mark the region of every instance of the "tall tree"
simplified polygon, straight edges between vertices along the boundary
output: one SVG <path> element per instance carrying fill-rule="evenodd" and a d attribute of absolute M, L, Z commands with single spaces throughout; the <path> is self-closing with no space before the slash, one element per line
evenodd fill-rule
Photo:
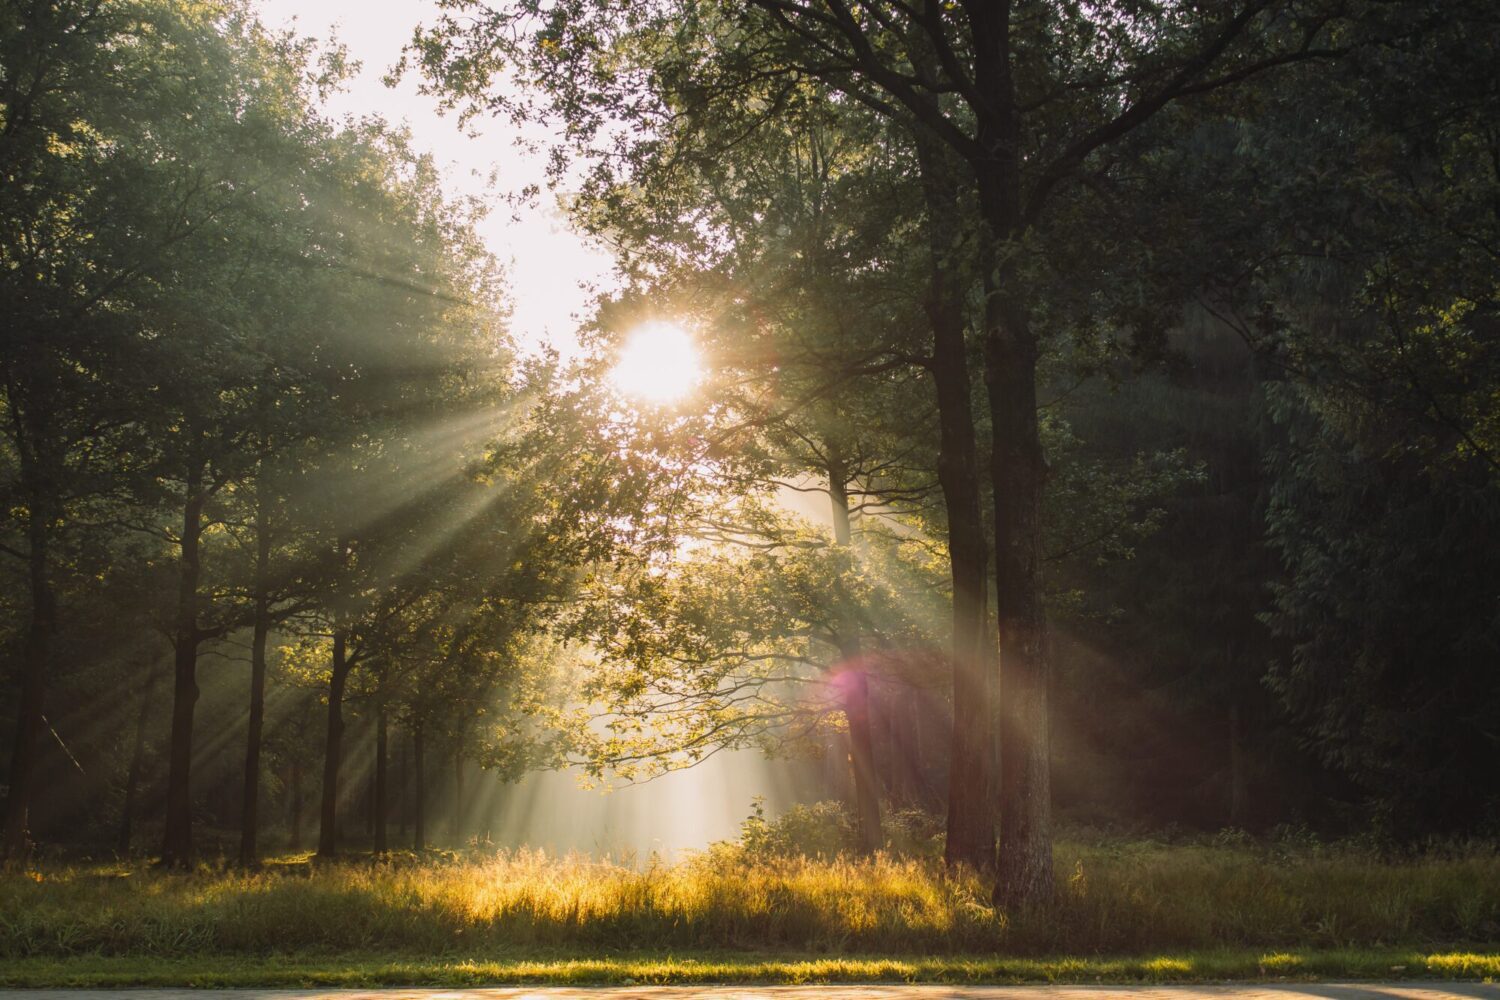
<path fill-rule="evenodd" d="M 1040 584 L 1040 505 L 1046 476 L 1037 411 L 1037 372 L 1047 329 L 1030 281 L 1037 239 L 1078 181 L 1109 176 L 1109 150 L 1178 101 L 1244 81 L 1278 66 L 1337 55 L 1354 42 L 1354 14 L 1379 12 L 1259 0 L 1186 8 L 1093 7 L 1001 2 L 846 3 L 841 0 L 758 0 L 742 5 L 687 2 L 644 5 L 622 17 L 611 5 L 524 5 L 502 11 L 451 0 L 449 16 L 418 42 L 417 54 L 453 99 L 495 107 L 489 76 L 513 59 L 576 133 L 592 136 L 622 120 L 651 130 L 663 117 L 662 90 L 689 94 L 701 121 L 743 97 L 747 81 L 816 79 L 893 120 L 926 131 L 962 164 L 978 204 L 974 261 L 982 289 L 983 337 L 991 432 L 991 486 L 999 643 L 1002 840 L 996 898 L 1006 906 L 1047 900 L 1052 892 L 1049 745 L 1049 679 Z M 621 57 L 647 70 L 640 76 L 616 72 Z M 620 141 L 602 151 L 603 161 L 625 152 Z"/>

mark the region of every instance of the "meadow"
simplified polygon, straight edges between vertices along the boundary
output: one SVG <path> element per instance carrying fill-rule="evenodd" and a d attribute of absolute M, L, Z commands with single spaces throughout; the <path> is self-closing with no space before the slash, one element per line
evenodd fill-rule
<path fill-rule="evenodd" d="M 883 855 L 868 859 L 779 853 L 769 845 L 723 844 L 676 864 L 625 864 L 537 853 L 473 851 L 315 865 L 302 858 L 283 858 L 252 872 L 209 863 L 188 874 L 164 874 L 138 864 L 48 864 L 0 876 L 0 984 L 19 985 L 197 983 L 204 984 L 773 981 L 904 980 L 983 981 L 1355 976 L 1500 977 L 1500 855 L 1492 844 L 1452 845 L 1396 859 L 1358 846 L 1220 839 L 1181 843 L 1105 838 L 1063 841 L 1057 848 L 1057 901 L 1050 908 L 1004 914 L 990 904 L 985 882 L 973 873 L 949 874 L 932 859 Z"/>

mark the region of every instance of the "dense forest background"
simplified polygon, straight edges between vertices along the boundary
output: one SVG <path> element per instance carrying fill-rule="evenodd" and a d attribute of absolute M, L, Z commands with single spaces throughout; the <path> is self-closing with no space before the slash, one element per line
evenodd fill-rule
<path fill-rule="evenodd" d="M 993 665 L 1010 591 L 994 491 L 1018 476 L 995 421 L 1016 418 L 991 330 L 998 288 L 1024 287 L 1035 357 L 1037 591 L 1044 606 L 1050 800 L 1062 822 L 1121 829 L 1304 828 L 1404 842 L 1434 835 L 1496 835 L 1500 813 L 1500 19 L 1487 2 L 1014 5 L 1011 62 L 1025 99 L 1018 180 L 1047 201 L 995 251 L 984 169 L 968 173 L 957 133 L 985 136 L 985 101 L 956 97 L 987 57 L 980 27 L 941 4 L 829 4 L 826 24 L 816 3 L 448 6 L 449 17 L 418 32 L 409 67 L 461 112 L 557 122 L 571 217 L 618 255 L 620 288 L 601 297 L 572 357 L 517 349 L 505 303 L 523 295 L 474 233 L 483 205 L 447 199 L 435 167 L 389 122 L 332 119 L 319 108 L 349 69 L 338 47 L 267 31 L 237 2 L 0 2 L 0 507 L 3 847 L 156 853 L 177 864 L 209 844 L 250 864 L 266 851 L 466 843 L 523 803 L 486 791 L 543 769 L 638 780 L 733 749 L 800 760 L 799 795 L 846 802 L 852 846 L 871 849 L 898 823 L 941 830 L 965 795 L 993 822 L 1001 793 L 988 669 L 963 678 L 963 602 L 972 605 L 972 660 Z M 635 329 L 667 319 L 694 332 L 705 376 L 677 406 L 632 406 L 610 382 L 612 358 Z"/>

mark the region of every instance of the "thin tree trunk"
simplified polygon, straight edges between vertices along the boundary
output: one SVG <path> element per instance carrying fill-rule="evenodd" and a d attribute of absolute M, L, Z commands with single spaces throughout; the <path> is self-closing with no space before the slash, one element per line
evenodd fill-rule
<path fill-rule="evenodd" d="M 380 677 L 380 690 L 378 694 L 375 749 L 374 786 L 374 851 L 384 854 L 388 849 L 387 836 L 388 806 L 388 726 L 385 696 L 385 669 L 382 665 Z"/>
<path fill-rule="evenodd" d="M 422 722 L 415 723 L 413 731 L 413 761 L 415 785 L 413 800 L 414 851 L 421 852 L 425 850 L 427 845 L 425 829 L 426 778 L 424 758 L 424 734 Z"/>
<path fill-rule="evenodd" d="M 859 849 L 866 854 L 878 850 L 883 841 L 878 777 L 875 772 L 871 721 L 870 717 L 869 678 L 863 668 L 857 666 L 843 674 L 840 680 L 844 711 L 849 729 L 850 756 L 856 812 L 856 831 Z M 841 649 L 847 662 L 851 655 L 858 659 L 860 646 L 856 643 Z"/>
<path fill-rule="evenodd" d="M 890 684 L 886 679 L 878 678 L 870 684 L 869 697 L 873 753 L 879 788 L 886 799 L 894 801 L 898 798 L 898 751 L 897 728 L 894 716 L 894 704 L 890 694 Z"/>
<path fill-rule="evenodd" d="M 454 761 L 455 794 L 453 808 L 451 828 L 452 839 L 456 846 L 462 846 L 464 831 L 464 764 L 461 743 L 455 746 Z"/>
<path fill-rule="evenodd" d="M 28 550 L 28 576 L 31 604 L 23 657 L 16 726 L 5 811 L 3 834 L 0 838 L 0 859 L 8 860 L 23 857 L 28 849 L 30 809 L 35 789 L 39 744 L 54 637 L 57 625 L 57 609 L 49 572 L 49 506 L 39 490 L 33 490 L 27 520 Z"/>
<path fill-rule="evenodd" d="M 249 698 L 249 716 L 246 749 L 241 820 L 240 865 L 247 867 L 258 865 L 258 811 L 264 722 L 267 642 L 270 628 L 269 573 L 271 542 L 261 484 L 257 484 L 255 599 L 252 628 L 251 663 L 252 668 Z"/>
<path fill-rule="evenodd" d="M 159 672 L 157 666 L 152 666 L 140 691 L 137 722 L 130 763 L 128 767 L 125 792 L 117 841 L 117 851 L 123 856 L 129 854 L 133 837 L 133 827 L 141 775 L 144 764 L 146 729 Z"/>
<path fill-rule="evenodd" d="M 376 777 L 373 766 L 367 775 L 362 802 L 366 836 L 373 842 L 376 825 L 375 817 L 376 795 Z"/>
<path fill-rule="evenodd" d="M 876 773 L 870 711 L 869 677 L 863 657 L 859 623 L 850 612 L 840 625 L 839 648 L 842 666 L 834 681 L 841 695 L 843 709 L 849 729 L 850 761 L 853 781 L 857 839 L 860 850 L 867 853 L 877 850 L 883 842 L 878 780 Z M 848 548 L 852 542 L 846 472 L 838 462 L 832 462 L 828 470 L 836 546 Z"/>
<path fill-rule="evenodd" d="M 303 770 L 300 760 L 294 760 L 291 766 L 290 787 L 290 822 L 289 851 L 296 852 L 301 851 L 302 839 L 303 799 Z"/>
<path fill-rule="evenodd" d="M 334 858 L 338 849 L 338 799 L 344 725 L 342 705 L 349 668 L 346 656 L 346 636 L 342 629 L 336 629 L 333 641 L 323 778 L 321 793 L 320 824 L 317 857 L 324 859 Z"/>
<path fill-rule="evenodd" d="M 207 499 L 203 491 L 203 467 L 195 466 L 186 478 L 179 563 L 178 594 L 175 631 L 173 708 L 169 752 L 169 768 L 165 825 L 161 856 L 162 866 L 184 867 L 191 863 L 193 853 L 190 775 L 192 760 L 194 709 L 199 696 L 196 674 L 198 648 L 202 638 L 198 625 L 198 615 L 202 513 Z"/>
<path fill-rule="evenodd" d="M 410 775 L 408 764 L 408 752 L 409 738 L 398 739 L 400 749 L 397 773 L 397 786 L 399 790 L 399 798 L 397 809 L 399 820 L 398 836 L 404 839 L 408 831 L 411 798 Z"/>
<path fill-rule="evenodd" d="M 916 808 L 920 806 L 917 771 L 920 751 L 915 727 L 920 703 L 917 690 L 903 679 L 897 678 L 890 683 L 886 696 L 886 703 L 891 721 L 892 781 L 891 795 L 893 802 L 904 808 Z"/>

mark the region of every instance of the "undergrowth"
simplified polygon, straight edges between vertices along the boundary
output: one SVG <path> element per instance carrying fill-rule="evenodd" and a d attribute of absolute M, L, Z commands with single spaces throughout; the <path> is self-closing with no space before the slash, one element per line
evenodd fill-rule
<path fill-rule="evenodd" d="M 1481 946 L 1492 952 L 1500 942 L 1500 858 L 1493 846 L 1472 845 L 1393 860 L 1361 847 L 1258 841 L 1236 836 L 1179 844 L 1097 837 L 1060 843 L 1056 852 L 1056 904 L 1030 912 L 1004 913 L 991 906 L 987 880 L 970 872 L 947 873 L 935 859 L 882 854 L 869 859 L 795 853 L 790 839 L 752 821 L 742 842 L 720 845 L 680 863 L 627 865 L 526 851 L 354 860 L 324 866 L 287 858 L 252 873 L 212 864 L 186 874 L 159 873 L 143 866 L 95 864 L 55 865 L 0 875 L 0 959 L 63 958 L 82 955 L 156 957 L 388 951 L 429 955 L 481 954 L 498 949 L 794 951 L 805 954 L 880 953 L 890 955 L 1127 955 L 1174 950 Z"/>

